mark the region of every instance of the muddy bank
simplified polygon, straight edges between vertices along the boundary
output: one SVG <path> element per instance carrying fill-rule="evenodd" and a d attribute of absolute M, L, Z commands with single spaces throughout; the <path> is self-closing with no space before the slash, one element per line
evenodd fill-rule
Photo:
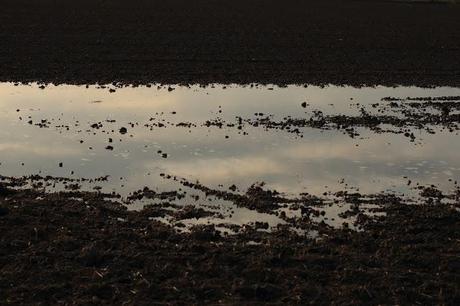
<path fill-rule="evenodd" d="M 134 212 L 103 198 L 99 193 L 72 192 L 55 194 L 46 194 L 37 190 L 16 191 L 2 184 L 0 191 L 0 298 L 1 304 L 60 303 L 95 304 L 107 303 L 116 304 L 187 303 L 282 303 L 404 304 L 408 303 L 457 305 L 460 301 L 459 291 L 460 213 L 457 205 L 444 205 L 437 202 L 421 205 L 411 205 L 390 201 L 382 206 L 387 216 L 374 219 L 362 218 L 363 231 L 357 232 L 345 228 L 331 231 L 317 239 L 300 236 L 282 226 L 270 233 L 258 231 L 250 227 L 243 228 L 238 235 L 226 236 L 211 226 L 197 226 L 188 233 L 179 234 L 169 226 L 151 219 L 148 211 Z"/>
<path fill-rule="evenodd" d="M 309 1 L 287 0 L 216 1 L 202 0 L 191 2 L 182 0 L 162 1 L 139 0 L 135 1 L 118 0 L 112 1 L 44 1 L 2 0 L 0 35 L 0 81 L 33 81 L 82 84 L 89 83 L 203 83 L 260 83 L 289 84 L 294 83 L 368 85 L 443 85 L 460 86 L 460 9 L 460 5 L 379 1 Z"/>

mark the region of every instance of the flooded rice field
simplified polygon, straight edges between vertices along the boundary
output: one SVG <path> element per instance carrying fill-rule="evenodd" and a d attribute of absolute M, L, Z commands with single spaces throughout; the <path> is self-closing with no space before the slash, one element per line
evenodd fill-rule
<path fill-rule="evenodd" d="M 263 86 L 152 86 L 134 87 L 98 86 L 49 86 L 2 83 L 0 87 L 0 172 L 3 181 L 22 187 L 33 187 L 50 191 L 96 191 L 124 204 L 131 210 L 148 209 L 155 210 L 151 218 L 173 224 L 185 229 L 198 223 L 225 225 L 227 231 L 233 225 L 256 224 L 264 230 L 299 218 L 306 213 L 305 203 L 313 220 L 337 227 L 345 224 L 353 228 L 353 207 L 359 201 L 367 216 L 379 215 L 377 203 L 383 200 L 414 202 L 433 197 L 445 203 L 458 198 L 457 182 L 460 177 L 460 145 L 458 131 L 460 120 L 460 88 L 375 87 L 371 88 L 296 86 L 279 87 Z"/>

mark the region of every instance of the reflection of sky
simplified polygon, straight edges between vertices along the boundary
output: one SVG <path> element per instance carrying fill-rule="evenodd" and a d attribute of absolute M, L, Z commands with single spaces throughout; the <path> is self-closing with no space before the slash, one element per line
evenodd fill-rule
<path fill-rule="evenodd" d="M 256 112 L 275 115 L 279 119 L 287 115 L 301 117 L 315 108 L 333 114 L 356 111 L 356 107 L 350 108 L 351 103 L 369 104 L 379 102 L 382 97 L 389 96 L 405 97 L 416 96 L 460 95 L 460 89 L 444 88 L 433 89 L 395 88 L 302 87 L 277 88 L 270 90 L 263 88 L 178 88 L 171 92 L 144 87 L 119 89 L 113 94 L 104 89 L 69 86 L 49 87 L 43 91 L 34 86 L 14 86 L 10 84 L 0 84 L 0 174 L 15 176 L 40 173 L 44 175 L 68 176 L 72 170 L 75 177 L 91 177 L 110 175 L 111 179 L 107 184 L 108 188 L 129 191 L 147 186 L 160 189 L 168 189 L 171 183 L 160 178 L 158 173 L 165 172 L 213 186 L 235 184 L 243 190 L 255 182 L 265 181 L 269 186 L 288 193 L 308 192 L 315 193 L 344 188 L 339 183 L 342 179 L 351 186 L 359 187 L 362 192 L 376 192 L 388 189 L 405 191 L 407 181 L 404 176 L 422 184 L 436 184 L 448 189 L 453 185 L 447 180 L 460 178 L 460 160 L 457 156 L 460 149 L 457 133 L 442 132 L 434 135 L 423 132 L 419 135 L 422 145 L 411 144 L 403 135 L 377 134 L 363 130 L 361 134 L 365 139 L 353 139 L 335 131 L 305 130 L 304 138 L 298 138 L 280 131 L 266 132 L 259 128 L 246 128 L 247 136 L 239 135 L 237 129 L 197 128 L 167 128 L 150 130 L 142 125 L 158 112 L 166 112 L 162 117 L 175 123 L 183 121 L 200 123 L 218 116 L 232 121 L 236 115 L 247 117 Z M 104 128 L 118 130 L 122 125 L 129 128 L 128 134 L 123 136 L 117 133 L 104 134 L 98 130 L 95 135 L 86 132 L 76 133 L 78 129 L 87 130 L 89 124 L 115 118 L 115 123 L 104 123 Z M 41 119 L 54 120 L 50 129 L 27 125 L 29 115 L 35 122 Z M 113 138 L 114 151 L 105 150 L 109 137 Z M 156 153 L 159 149 L 167 153 L 169 158 L 164 159 Z M 69 125 L 69 130 L 53 128 L 60 124 Z M 131 128 L 127 122 L 139 122 L 139 126 Z M 305 100 L 309 105 L 306 110 L 299 106 Z M 77 121 L 81 122 L 81 127 L 72 126 Z M 64 162 L 64 167 L 58 168 L 58 162 Z M 223 113 L 217 114 L 220 105 Z"/>

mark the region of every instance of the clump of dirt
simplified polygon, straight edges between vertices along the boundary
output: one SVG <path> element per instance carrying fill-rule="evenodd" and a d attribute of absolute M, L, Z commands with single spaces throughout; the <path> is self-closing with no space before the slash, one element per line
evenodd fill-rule
<path fill-rule="evenodd" d="M 176 211 L 172 214 L 173 218 L 177 221 L 187 219 L 198 219 L 208 217 L 212 217 L 216 218 L 217 217 L 222 218 L 224 217 L 220 214 L 214 213 L 210 211 L 204 210 L 206 209 L 196 207 L 192 205 L 187 205 L 181 209 Z"/>
<path fill-rule="evenodd" d="M 185 197 L 185 193 L 176 190 L 170 191 L 157 192 L 145 186 L 142 190 L 138 190 L 134 192 L 133 192 L 127 197 L 126 202 L 128 204 L 131 202 L 135 200 L 139 200 L 143 199 L 143 198 L 152 200 L 155 199 L 164 200 L 168 200 L 172 201 L 175 200 L 179 200 Z"/>
<path fill-rule="evenodd" d="M 210 188 L 198 182 L 191 182 L 185 179 L 179 179 L 173 176 L 163 174 L 162 176 L 168 179 L 178 180 L 183 186 L 201 191 L 207 196 L 213 196 L 217 198 L 233 202 L 236 206 L 249 208 L 250 209 L 265 213 L 270 213 L 281 207 L 281 204 L 286 203 L 291 203 L 297 201 L 283 197 L 275 190 L 271 190 L 263 189 L 264 184 L 260 183 L 254 184 L 248 188 L 245 194 L 235 193 L 236 187 L 229 189 L 234 192 Z"/>

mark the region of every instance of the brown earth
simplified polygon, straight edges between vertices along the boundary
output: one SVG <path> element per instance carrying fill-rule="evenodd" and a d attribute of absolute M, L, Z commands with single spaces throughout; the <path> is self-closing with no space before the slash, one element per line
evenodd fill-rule
<path fill-rule="evenodd" d="M 283 84 L 292 83 L 368 85 L 460 85 L 460 5 L 410 2 L 333 0 L 320 1 L 288 0 L 281 1 L 271 0 L 170 0 L 166 1 L 152 0 L 68 0 L 56 1 L 2 0 L 0 12 L 0 81 L 33 81 L 63 83 L 163 83 L 268 83 Z"/>
<path fill-rule="evenodd" d="M 381 211 L 387 216 L 372 219 L 354 210 L 362 232 L 317 226 L 321 239 L 297 236 L 282 226 L 272 233 L 257 232 L 258 226 L 237 229 L 238 234 L 226 237 L 212 226 L 197 226 L 189 233 L 177 233 L 173 228 L 148 218 L 164 214 L 166 207 L 154 207 L 136 213 L 101 197 L 101 193 L 87 193 L 76 190 L 57 194 L 42 193 L 40 189 L 16 191 L 0 183 L 0 304 L 134 304 L 317 304 L 460 304 L 460 213 L 457 195 L 455 206 L 441 204 L 439 193 L 434 190 L 425 194 L 431 200 L 419 205 L 409 205 L 396 201 L 382 201 Z M 70 83 L 77 84 L 118 82 L 124 84 L 169 83 L 272 83 L 280 85 L 293 83 L 367 85 L 460 85 L 460 5 L 380 1 L 222 0 L 131 0 L 39 0 L 2 0 L 0 6 L 0 81 Z M 239 197 L 239 205 L 261 211 L 259 197 L 267 204 L 277 195 L 255 190 L 247 197 Z M 207 216 L 206 212 L 188 206 L 174 215 L 176 219 Z M 443 109 L 441 120 L 444 124 L 451 114 Z M 309 228 L 310 222 L 306 216 L 302 227 Z"/>
<path fill-rule="evenodd" d="M 100 193 L 73 192 L 48 194 L 35 190 L 15 191 L 1 184 L 0 194 L 0 304 L 34 304 L 43 305 L 74 304 L 97 305 L 105 304 L 136 305 L 245 304 L 370 304 L 417 304 L 458 305 L 460 301 L 460 258 L 460 213 L 458 207 L 434 202 L 417 206 L 390 201 L 382 206 L 387 215 L 374 220 L 362 216 L 358 219 L 364 230 L 360 232 L 343 229 L 325 231 L 319 240 L 298 236 L 282 227 L 269 234 L 247 227 L 234 236 L 225 237 L 212 226 L 196 226 L 190 233 L 178 234 L 171 227 L 149 219 L 149 211 L 129 212 L 122 206 L 103 199 Z"/>

